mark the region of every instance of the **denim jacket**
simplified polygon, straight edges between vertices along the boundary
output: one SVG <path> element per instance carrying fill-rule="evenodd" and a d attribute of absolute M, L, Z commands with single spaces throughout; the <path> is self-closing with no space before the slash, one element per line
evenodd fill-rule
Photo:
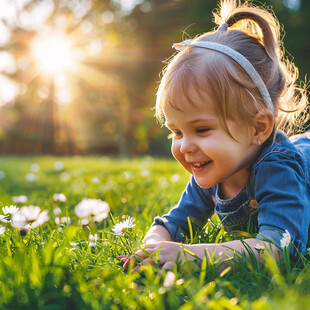
<path fill-rule="evenodd" d="M 201 188 L 192 176 L 177 205 L 167 214 L 154 220 L 153 225 L 164 225 L 174 241 L 184 241 L 184 237 L 189 235 L 188 222 L 188 217 L 196 223 L 200 223 L 201 229 L 214 212 L 219 216 L 226 230 L 245 230 L 250 226 L 252 232 L 257 233 L 256 238 L 263 240 L 271 240 L 281 249 L 280 241 L 285 230 L 289 232 L 293 246 L 290 247 L 291 258 L 297 258 L 299 253 L 304 254 L 306 250 L 310 219 L 310 185 L 309 181 L 310 167 L 310 139 L 305 135 L 295 136 L 289 139 L 280 131 L 276 131 L 274 139 L 270 138 L 263 144 L 260 154 L 250 169 L 250 174 L 246 185 L 236 196 L 230 199 L 221 199 L 218 194 L 218 185 L 211 188 Z"/>

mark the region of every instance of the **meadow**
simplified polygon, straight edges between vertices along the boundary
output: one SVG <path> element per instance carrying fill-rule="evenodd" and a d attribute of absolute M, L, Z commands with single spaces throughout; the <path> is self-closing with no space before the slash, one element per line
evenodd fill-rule
<path fill-rule="evenodd" d="M 266 263 L 260 266 L 252 256 L 252 265 L 240 254 L 232 260 L 232 266 L 219 273 L 213 259 L 204 259 L 199 266 L 192 261 L 177 266 L 171 271 L 161 270 L 155 259 L 155 266 L 142 266 L 138 272 L 131 273 L 132 265 L 125 271 L 117 256 L 126 254 L 138 248 L 154 217 L 168 211 L 178 200 L 190 176 L 175 161 L 148 157 L 133 160 L 102 157 L 83 157 L 63 158 L 47 156 L 33 157 L 0 157 L 0 258 L 0 309 L 183 309 L 282 309 L 310 309 L 310 255 L 301 256 L 297 262 L 291 262 L 286 258 L 284 266 L 277 263 L 269 252 L 263 253 Z M 193 232 L 188 242 L 221 242 L 246 236 L 246 233 L 226 233 L 215 216 L 202 230 Z M 8 212 L 11 205 L 36 214 L 36 218 L 31 215 L 16 219 Z M 87 213 L 87 206 L 95 208 L 91 214 Z M 22 225 L 22 220 L 29 221 Z M 102 210 L 97 214 L 96 208 Z"/>

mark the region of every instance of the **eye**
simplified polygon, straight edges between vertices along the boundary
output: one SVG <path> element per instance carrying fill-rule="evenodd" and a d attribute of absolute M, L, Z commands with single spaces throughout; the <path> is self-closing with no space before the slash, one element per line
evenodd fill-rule
<path fill-rule="evenodd" d="M 201 134 L 203 134 L 209 131 L 210 129 L 211 128 L 204 127 L 202 128 L 198 128 L 196 129 L 196 133 Z"/>
<path fill-rule="evenodd" d="M 182 132 L 180 131 L 176 131 L 172 134 L 174 134 L 174 137 L 178 138 L 182 137 Z"/>
<path fill-rule="evenodd" d="M 180 131 L 175 131 L 173 132 L 168 135 L 168 139 L 175 138 L 173 137 L 178 138 L 182 137 L 182 132 Z"/>

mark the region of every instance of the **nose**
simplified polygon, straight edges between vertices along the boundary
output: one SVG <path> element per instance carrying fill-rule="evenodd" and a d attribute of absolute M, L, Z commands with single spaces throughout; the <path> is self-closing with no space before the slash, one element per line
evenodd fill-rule
<path fill-rule="evenodd" d="M 184 154 L 188 153 L 192 153 L 196 151 L 197 147 L 195 143 L 190 139 L 183 137 L 181 143 L 180 148 L 180 152 Z"/>

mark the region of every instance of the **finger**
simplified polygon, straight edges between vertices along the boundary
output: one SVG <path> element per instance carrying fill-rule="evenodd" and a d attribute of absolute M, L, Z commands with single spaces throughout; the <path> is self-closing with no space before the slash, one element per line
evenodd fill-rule
<path fill-rule="evenodd" d="M 132 261 L 134 261 L 136 264 L 136 261 L 134 257 L 132 256 L 130 256 L 124 263 L 123 267 L 124 269 L 128 269 L 129 265 L 131 262 Z"/>
<path fill-rule="evenodd" d="M 162 247 L 163 243 L 161 242 L 157 242 L 159 243 L 155 243 L 145 244 L 147 245 L 143 248 L 147 251 L 154 251 Z"/>
<path fill-rule="evenodd" d="M 155 265 L 157 263 L 151 258 L 147 258 L 141 262 L 141 265 L 145 266 L 151 264 L 151 265 Z"/>
<path fill-rule="evenodd" d="M 138 269 L 142 266 L 138 265 L 136 267 L 132 269 L 131 273 L 133 273 L 137 271 L 138 271 Z"/>
<path fill-rule="evenodd" d="M 124 263 L 123 268 L 127 270 L 131 260 L 133 260 L 138 263 L 147 261 L 146 262 L 147 264 L 154 260 L 150 259 L 152 258 L 149 258 L 149 255 L 153 254 L 152 253 L 152 250 L 150 250 L 151 253 L 147 252 L 148 253 L 143 252 L 143 250 L 138 250 L 138 251 L 134 253 L 130 256 L 129 255 L 129 254 L 125 256 L 122 260 Z"/>
<path fill-rule="evenodd" d="M 121 255 L 115 256 L 119 259 L 123 258 L 129 255 L 127 254 L 125 255 Z"/>
<path fill-rule="evenodd" d="M 127 255 L 122 255 L 116 256 L 116 258 L 123 262 L 124 262 L 128 259 L 130 254 L 125 254 Z"/>
<path fill-rule="evenodd" d="M 167 270 L 173 270 L 174 268 L 175 262 L 171 261 L 167 261 L 169 262 L 165 262 L 162 266 L 162 269 Z"/>
<path fill-rule="evenodd" d="M 146 243 L 140 246 L 140 248 L 144 249 L 148 251 L 148 250 L 157 248 L 163 243 L 161 242 L 157 242 L 153 243 Z"/>
<path fill-rule="evenodd" d="M 151 265 L 155 265 L 155 261 L 153 259 L 149 258 L 148 258 L 144 260 L 138 265 L 134 268 L 133 268 L 131 272 L 133 273 L 134 272 L 138 271 L 138 269 L 142 266 L 146 266 L 150 264 Z"/>
<path fill-rule="evenodd" d="M 154 257 L 156 253 L 155 253 L 158 249 L 158 245 L 154 244 L 150 244 L 152 245 L 147 245 L 146 247 L 142 248 L 142 250 L 137 251 L 136 254 L 141 256 L 141 258 L 146 259 L 146 258 L 150 258 Z"/>
<path fill-rule="evenodd" d="M 141 250 L 136 251 L 133 255 L 134 257 L 137 261 L 141 261 L 147 258 L 149 256 Z"/>

